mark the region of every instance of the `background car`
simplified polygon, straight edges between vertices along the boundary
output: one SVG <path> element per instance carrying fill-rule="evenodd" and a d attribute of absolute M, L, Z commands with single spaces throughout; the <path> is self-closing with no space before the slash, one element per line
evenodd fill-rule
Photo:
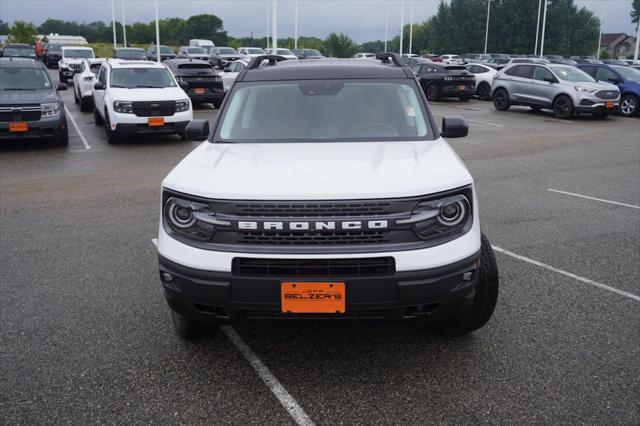
<path fill-rule="evenodd" d="M 241 55 L 234 48 L 230 47 L 216 47 L 214 46 L 209 48 L 209 60 L 212 65 L 221 69 L 225 68 L 229 64 L 234 61 L 240 59 Z"/>
<path fill-rule="evenodd" d="M 179 58 L 195 59 L 205 61 L 209 61 L 209 53 L 205 49 L 201 47 L 187 46 L 180 46 L 177 56 Z"/>
<path fill-rule="evenodd" d="M 240 72 L 245 69 L 249 62 L 249 59 L 240 59 L 230 64 L 225 68 L 224 72 L 220 74 L 222 79 L 224 92 L 228 92 Z"/>
<path fill-rule="evenodd" d="M 175 59 L 176 55 L 172 48 L 164 45 L 160 45 L 159 51 L 160 55 L 160 60 L 163 61 L 169 59 Z M 157 61 L 156 46 L 152 45 L 147 51 L 147 59 L 151 61 Z"/>
<path fill-rule="evenodd" d="M 194 105 L 205 103 L 212 103 L 215 108 L 220 108 L 225 95 L 221 76 L 217 74 L 216 70 L 209 62 L 199 60 L 178 58 L 165 61 L 164 63 L 174 76 L 191 100 Z"/>
<path fill-rule="evenodd" d="M 495 109 L 505 111 L 513 105 L 521 105 L 528 106 L 535 111 L 542 109 L 551 109 L 556 117 L 563 119 L 571 118 L 575 113 L 590 113 L 597 117 L 605 117 L 616 110 L 620 96 L 620 92 L 614 85 L 597 82 L 590 76 L 574 66 L 555 64 L 516 64 L 506 68 L 495 77 L 492 92 Z"/>
<path fill-rule="evenodd" d="M 403 58 L 401 59 L 402 63 L 408 66 L 413 69 L 419 64 L 423 64 L 434 63 L 430 60 L 425 58 L 419 57 L 412 57 L 408 58 Z"/>
<path fill-rule="evenodd" d="M 466 54 L 464 58 L 467 63 L 480 63 L 488 61 L 491 59 L 491 56 L 487 54 L 483 54 L 469 53 L 470 54 Z"/>
<path fill-rule="evenodd" d="M 58 61 L 59 75 L 59 81 L 66 84 L 68 80 L 73 78 L 74 74 L 80 70 L 84 59 L 93 58 L 95 57 L 93 49 L 85 46 L 65 46 L 61 47 L 62 53 L 61 59 Z"/>
<path fill-rule="evenodd" d="M 357 53 L 352 57 L 355 59 L 375 59 L 376 57 L 376 55 L 372 53 Z"/>
<path fill-rule="evenodd" d="M 210 51 L 211 48 L 216 46 L 212 40 L 204 39 L 190 39 L 189 42 L 189 46 L 200 47 L 205 48 L 205 50 Z"/>
<path fill-rule="evenodd" d="M 620 107 L 620 113 L 625 116 L 637 116 L 640 110 L 640 71 L 627 66 L 614 66 L 602 64 L 582 64 L 577 66 L 598 81 L 608 82 L 616 85 L 621 92 Z"/>
<path fill-rule="evenodd" d="M 269 48 L 270 49 L 265 49 L 265 53 L 271 55 L 275 55 L 280 56 L 286 59 L 297 59 L 297 57 L 291 50 L 284 48 L 279 48 L 275 49 Z"/>
<path fill-rule="evenodd" d="M 296 56 L 299 59 L 321 59 L 326 57 L 319 51 L 315 49 L 293 49 L 292 51 Z"/>
<path fill-rule="evenodd" d="M 45 48 L 43 55 L 43 61 L 45 65 L 49 68 L 55 68 L 58 66 L 58 62 L 61 58 L 62 54 L 61 45 L 57 44 L 48 44 Z"/>
<path fill-rule="evenodd" d="M 146 53 L 144 49 L 140 48 L 115 48 L 112 52 L 112 56 L 114 59 L 131 60 L 147 60 Z"/>
<path fill-rule="evenodd" d="M 9 57 L 0 59 L 0 140 L 9 139 L 52 138 L 57 146 L 63 146 L 68 144 L 68 129 L 63 102 L 56 90 L 66 90 L 67 86 L 62 83 L 55 86 L 43 64 L 30 58 Z"/>
<path fill-rule="evenodd" d="M 441 63 L 443 62 L 441 57 L 437 55 L 427 54 L 426 54 L 422 56 L 426 59 L 428 59 L 433 62 Z"/>
<path fill-rule="evenodd" d="M 73 79 L 74 102 L 79 105 L 81 112 L 91 111 L 93 107 L 93 86 L 97 75 L 100 69 L 101 65 L 105 60 L 104 58 L 91 58 L 83 61 L 80 71 L 74 74 Z"/>
<path fill-rule="evenodd" d="M 446 54 L 444 55 L 440 55 L 440 59 L 441 58 L 443 63 L 447 65 L 464 65 L 464 61 L 462 57 L 458 55 Z"/>
<path fill-rule="evenodd" d="M 14 43 L 10 43 L 4 46 L 3 57 L 19 57 L 36 58 L 35 50 L 33 46 L 28 44 Z"/>
<path fill-rule="evenodd" d="M 475 94 L 475 76 L 466 70 L 464 66 L 449 66 L 432 63 L 426 64 L 419 64 L 414 67 L 414 71 L 419 82 L 426 96 L 429 101 L 436 101 L 445 97 L 456 97 L 463 101 L 466 101 Z"/>
<path fill-rule="evenodd" d="M 265 54 L 265 52 L 262 48 L 250 47 L 242 47 L 238 48 L 238 53 L 244 57 L 253 57 L 263 55 Z"/>
<path fill-rule="evenodd" d="M 493 68 L 483 64 L 477 63 L 472 63 L 465 65 L 466 70 L 475 75 L 476 95 L 482 100 L 491 100 L 491 89 L 494 77 L 498 74 L 498 71 Z"/>

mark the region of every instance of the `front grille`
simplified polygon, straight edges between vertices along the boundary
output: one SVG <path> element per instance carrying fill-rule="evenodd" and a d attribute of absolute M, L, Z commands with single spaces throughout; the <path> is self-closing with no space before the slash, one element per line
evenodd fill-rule
<path fill-rule="evenodd" d="M 597 97 L 604 100 L 614 100 L 618 98 L 619 94 L 619 92 L 610 90 L 602 90 L 595 93 L 596 97 Z"/>
<path fill-rule="evenodd" d="M 269 259 L 247 258 L 234 258 L 232 262 L 232 273 L 237 276 L 270 277 L 312 277 L 316 278 L 347 277 L 368 277 L 393 275 L 395 271 L 395 262 L 393 257 L 376 257 L 374 258 L 334 259 Z"/>
<path fill-rule="evenodd" d="M 132 108 L 133 112 L 136 116 L 143 117 L 168 116 L 173 116 L 176 110 L 176 106 L 175 101 L 154 101 L 150 102 L 146 101 L 144 102 L 132 102 Z"/>
<path fill-rule="evenodd" d="M 71 69 L 75 71 L 77 71 L 81 69 L 82 65 L 81 63 L 75 64 L 77 63 L 71 63 L 69 64 L 68 65 L 69 69 Z"/>
<path fill-rule="evenodd" d="M 333 245 L 337 244 L 348 245 L 371 244 L 381 244 L 389 242 L 389 235 L 390 231 L 356 231 L 324 232 L 316 231 L 303 233 L 293 232 L 245 232 L 238 234 L 238 243 L 242 244 L 265 245 Z"/>
<path fill-rule="evenodd" d="M 41 106 L 38 104 L 29 104 L 31 105 L 9 106 L 0 106 L 0 122 L 23 121 L 39 121 L 41 117 Z"/>
<path fill-rule="evenodd" d="M 236 211 L 237 216 L 265 217 L 284 217 L 289 218 L 294 217 L 317 218 L 349 217 L 389 215 L 392 212 L 391 203 L 385 201 L 375 202 L 340 202 L 294 203 L 240 203 L 235 205 Z"/>

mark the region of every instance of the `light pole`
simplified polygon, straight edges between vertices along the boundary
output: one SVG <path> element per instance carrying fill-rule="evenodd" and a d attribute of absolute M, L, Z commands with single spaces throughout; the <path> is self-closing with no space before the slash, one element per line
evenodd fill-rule
<path fill-rule="evenodd" d="M 116 30 L 115 19 L 115 11 L 114 0 L 111 0 L 112 18 L 113 41 L 113 48 L 115 49 L 117 46 Z"/>
<path fill-rule="evenodd" d="M 124 0 L 121 0 L 122 17 L 123 37 L 123 42 L 125 49 L 127 46 L 126 30 L 125 15 L 124 4 Z"/>
<path fill-rule="evenodd" d="M 278 26 L 277 19 L 277 0 L 272 0 L 271 14 L 272 20 L 271 27 L 272 25 L 272 44 L 273 54 L 276 55 L 277 53 L 277 46 L 278 48 L 277 41 L 277 24 Z"/>
<path fill-rule="evenodd" d="M 384 47 L 385 54 L 389 50 L 387 49 L 388 43 L 388 20 L 389 16 L 388 3 L 386 3 L 385 6 L 385 28 Z"/>
<path fill-rule="evenodd" d="M 602 4 L 601 2 L 600 12 L 599 23 L 600 21 L 599 30 L 598 42 L 597 55 L 597 59 L 600 59 L 601 43 L 602 33 L 603 19 L 604 21 L 603 15 Z"/>
<path fill-rule="evenodd" d="M 270 14 L 270 2 L 266 1 L 267 12 L 266 16 L 267 20 L 267 24 L 266 39 L 266 48 L 268 49 L 270 46 L 270 41 L 269 43 L 271 29 L 270 26 L 271 17 Z"/>
<path fill-rule="evenodd" d="M 634 62 L 638 61 L 639 55 L 639 50 L 640 44 L 639 46 L 640 40 L 640 19 L 637 25 L 637 32 L 635 49 L 634 56 Z"/>
<path fill-rule="evenodd" d="M 410 25 L 409 44 L 409 49 L 408 53 L 411 54 L 412 52 L 412 48 L 413 28 L 413 7 L 414 3 L 413 0 L 410 0 Z"/>
<path fill-rule="evenodd" d="M 401 56 L 402 56 L 403 50 L 403 37 L 404 17 L 404 0 L 401 0 L 401 4 L 400 29 L 400 38 L 399 51 Z"/>
<path fill-rule="evenodd" d="M 536 34 L 535 44 L 534 51 L 534 55 L 537 53 L 538 49 L 538 43 L 540 24 L 540 20 L 541 4 L 542 0 L 539 0 L 538 9 L 537 19 Z"/>
<path fill-rule="evenodd" d="M 294 49 L 297 49 L 298 37 L 298 0 L 295 0 L 294 15 Z"/>
<path fill-rule="evenodd" d="M 493 0 L 487 0 L 487 17 L 486 21 L 485 38 L 484 53 L 486 54 L 487 53 L 488 39 L 488 34 L 490 18 L 490 9 L 491 1 Z"/>
<path fill-rule="evenodd" d="M 158 7 L 158 0 L 155 0 L 155 19 L 156 41 L 156 59 L 158 63 L 161 61 L 160 52 L 160 35 L 159 28 Z"/>
<path fill-rule="evenodd" d="M 542 29 L 541 37 L 540 56 L 541 57 L 543 56 L 544 48 L 544 43 L 546 28 L 547 7 L 548 5 L 547 0 L 544 0 L 543 22 Z"/>

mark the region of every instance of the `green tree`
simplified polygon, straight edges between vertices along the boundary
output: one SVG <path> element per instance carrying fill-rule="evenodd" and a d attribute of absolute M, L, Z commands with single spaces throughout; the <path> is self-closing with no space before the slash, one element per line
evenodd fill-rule
<path fill-rule="evenodd" d="M 207 39 L 211 40 L 217 45 L 223 45 L 227 44 L 228 38 L 226 31 L 223 31 L 223 21 L 215 15 L 207 14 L 201 14 L 192 16 L 186 20 L 185 25 L 182 26 L 182 30 L 179 41 L 184 44 L 187 44 L 189 39 Z"/>
<path fill-rule="evenodd" d="M 384 41 L 378 40 L 374 41 L 366 42 L 361 45 L 361 49 L 363 52 L 374 53 L 383 53 L 385 45 Z"/>
<path fill-rule="evenodd" d="M 640 18 L 640 0 L 632 0 L 632 9 L 630 13 L 630 15 L 632 19 L 632 23 L 636 23 L 636 29 L 639 24 Z"/>
<path fill-rule="evenodd" d="M 9 24 L 1 20 L 0 21 L 0 34 L 5 35 L 7 35 L 9 32 Z"/>
<path fill-rule="evenodd" d="M 353 56 L 359 50 L 359 46 L 348 36 L 342 33 L 338 34 L 332 33 L 324 40 L 324 50 L 327 55 L 331 57 L 347 58 Z"/>
<path fill-rule="evenodd" d="M 37 33 L 37 30 L 35 26 L 29 22 L 21 21 L 15 21 L 13 25 L 9 30 L 10 36 L 10 41 L 17 43 L 23 43 L 34 44 Z"/>

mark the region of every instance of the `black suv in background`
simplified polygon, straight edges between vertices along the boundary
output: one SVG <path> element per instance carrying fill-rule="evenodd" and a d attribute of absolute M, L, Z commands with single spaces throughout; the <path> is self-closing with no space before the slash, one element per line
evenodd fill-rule
<path fill-rule="evenodd" d="M 160 60 L 163 61 L 176 58 L 176 54 L 171 47 L 162 45 L 160 45 Z M 156 47 L 152 45 L 147 51 L 147 59 L 151 61 L 157 61 Z"/>
<path fill-rule="evenodd" d="M 296 56 L 299 59 L 320 59 L 325 58 L 318 50 L 314 49 L 292 49 L 292 51 Z"/>
<path fill-rule="evenodd" d="M 67 90 L 67 85 L 60 83 L 55 87 L 45 67 L 40 62 L 27 58 L 0 58 L 0 140 L 34 138 L 52 138 L 58 146 L 68 145 L 68 131 L 63 103 L 56 90 Z"/>
<path fill-rule="evenodd" d="M 145 50 L 141 48 L 115 48 L 112 52 L 112 56 L 114 59 L 133 60 L 147 60 L 147 58 Z"/>
<path fill-rule="evenodd" d="M 448 66 L 432 63 L 418 63 L 413 68 L 417 78 L 426 96 L 429 101 L 436 101 L 442 98 L 451 97 L 457 97 L 462 101 L 466 101 L 475 94 L 475 76 L 471 73 L 463 66 Z"/>
<path fill-rule="evenodd" d="M 187 94 L 194 105 L 205 103 L 212 103 L 215 108 L 220 108 L 225 95 L 221 78 L 210 63 L 200 60 L 179 58 L 165 61 L 164 63 L 176 78 L 180 85 Z"/>
<path fill-rule="evenodd" d="M 228 47 L 212 47 L 209 49 L 210 61 L 212 65 L 222 69 L 233 62 L 243 57 L 234 48 Z"/>
<path fill-rule="evenodd" d="M 43 57 L 43 61 L 45 65 L 49 68 L 55 68 L 58 66 L 58 62 L 62 56 L 62 52 L 61 45 L 55 44 L 49 44 L 46 48 Z"/>

